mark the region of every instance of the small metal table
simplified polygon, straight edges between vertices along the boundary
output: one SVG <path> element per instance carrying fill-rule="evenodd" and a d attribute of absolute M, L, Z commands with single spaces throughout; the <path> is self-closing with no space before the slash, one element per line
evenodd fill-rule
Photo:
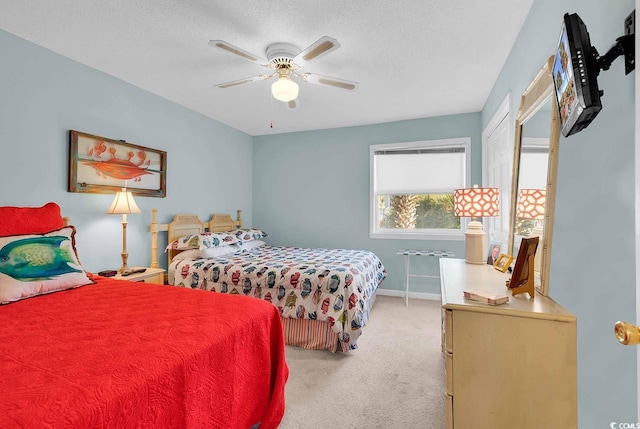
<path fill-rule="evenodd" d="M 403 250 L 398 250 L 397 253 L 399 255 L 404 255 L 405 265 L 405 274 L 406 288 L 405 305 L 408 306 L 409 284 L 410 277 L 431 278 L 440 278 L 439 276 L 419 274 L 410 274 L 410 256 L 428 256 L 441 258 L 442 257 L 455 257 L 454 253 L 446 251 L 420 250 L 405 249 Z"/>

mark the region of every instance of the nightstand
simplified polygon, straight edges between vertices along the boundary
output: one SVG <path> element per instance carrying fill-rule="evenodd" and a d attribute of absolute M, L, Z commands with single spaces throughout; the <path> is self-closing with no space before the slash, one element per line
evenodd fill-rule
<path fill-rule="evenodd" d="M 114 279 L 131 281 L 136 282 L 140 282 L 160 284 L 164 284 L 164 274 L 165 270 L 161 268 L 146 268 L 146 271 L 139 273 L 135 273 L 128 276 L 122 276 L 119 274 L 113 277 Z"/>

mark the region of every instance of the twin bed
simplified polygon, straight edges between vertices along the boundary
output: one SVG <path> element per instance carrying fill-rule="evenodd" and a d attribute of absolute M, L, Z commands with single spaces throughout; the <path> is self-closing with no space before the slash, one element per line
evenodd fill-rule
<path fill-rule="evenodd" d="M 0 354 L 0 403 L 0 428 L 169 428 L 276 428 L 284 415 L 284 390 L 288 373 L 284 353 L 284 343 L 279 314 L 275 307 L 267 302 L 226 294 L 216 294 L 204 291 L 115 280 L 93 275 L 82 268 L 75 249 L 75 228 L 64 226 L 58 205 L 48 204 L 40 208 L 0 207 L 0 303 Z"/>
<path fill-rule="evenodd" d="M 374 302 L 377 287 L 386 277 L 385 268 L 377 256 L 370 251 L 339 249 L 316 249 L 268 246 L 262 239 L 267 235 L 262 231 L 250 228 L 242 229 L 241 212 L 234 221 L 228 214 L 216 214 L 207 222 L 201 222 L 197 215 L 178 215 L 168 224 L 158 224 L 155 209 L 152 218 L 152 266 L 158 266 L 157 234 L 162 231 L 168 231 L 168 284 L 234 295 L 250 296 L 270 303 L 276 307 L 281 317 L 286 344 L 315 350 L 346 351 L 355 349 Z"/>

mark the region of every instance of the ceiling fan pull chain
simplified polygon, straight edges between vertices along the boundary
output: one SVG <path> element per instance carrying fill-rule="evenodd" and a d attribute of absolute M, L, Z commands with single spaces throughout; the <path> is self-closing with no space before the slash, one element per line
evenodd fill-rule
<path fill-rule="evenodd" d="M 270 93 L 269 97 L 270 101 L 270 116 L 273 118 L 273 98 Z M 270 122 L 270 129 L 273 129 L 273 119 Z"/>

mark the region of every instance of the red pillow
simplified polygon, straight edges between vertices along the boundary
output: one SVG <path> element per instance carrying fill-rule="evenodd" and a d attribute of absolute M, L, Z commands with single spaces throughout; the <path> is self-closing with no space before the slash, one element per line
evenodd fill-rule
<path fill-rule="evenodd" d="M 61 216 L 60 208 L 56 203 L 50 202 L 41 207 L 22 207 L 4 206 L 0 207 L 0 237 L 27 234 L 43 234 L 60 228 L 64 226 L 64 222 Z"/>

